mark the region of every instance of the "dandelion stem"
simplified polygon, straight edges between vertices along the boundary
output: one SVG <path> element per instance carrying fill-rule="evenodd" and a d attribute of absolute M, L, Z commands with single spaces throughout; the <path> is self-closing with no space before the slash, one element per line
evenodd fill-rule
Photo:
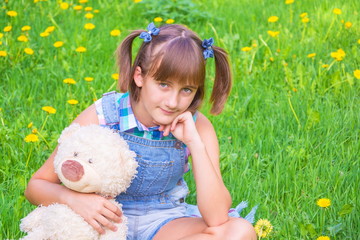
<path fill-rule="evenodd" d="M 342 80 L 344 81 L 337 82 L 326 89 L 325 89 L 324 93 L 325 93 L 330 89 L 336 86 L 348 81 L 349 80 Z"/>
<path fill-rule="evenodd" d="M 114 82 L 109 88 L 107 91 L 107 92 L 111 90 L 111 88 L 112 90 L 115 85 L 116 85 L 117 81 L 114 81 Z"/>
<path fill-rule="evenodd" d="M 49 114 L 47 114 L 45 119 L 40 129 L 40 133 L 42 131 L 46 123 L 49 116 Z"/>
<path fill-rule="evenodd" d="M 295 111 L 292 104 L 290 97 L 290 94 L 288 97 L 288 102 L 291 110 L 299 126 L 300 128 L 301 126 L 301 124 Z"/>
<path fill-rule="evenodd" d="M 44 141 L 48 147 L 49 149 L 50 147 L 50 145 L 49 144 L 42 134 L 38 131 L 38 133 L 37 133 Z"/>
<path fill-rule="evenodd" d="M 331 29 L 335 22 L 335 18 L 334 17 L 330 25 L 324 38 L 323 39 L 324 43 L 328 37 L 329 34 Z"/>
<path fill-rule="evenodd" d="M 252 72 L 252 68 L 254 60 L 256 53 L 255 51 L 252 55 L 252 56 L 249 68 L 248 72 L 251 73 Z"/>
<path fill-rule="evenodd" d="M 33 146 L 33 144 L 31 144 L 30 152 L 29 152 L 26 163 L 26 167 L 27 169 L 28 165 L 30 158 L 32 154 Z"/>
<path fill-rule="evenodd" d="M 259 35 L 259 38 L 260 40 L 269 51 L 270 52 L 270 56 L 273 57 L 273 56 L 272 52 L 270 48 L 267 44 L 263 39 L 261 35 Z"/>

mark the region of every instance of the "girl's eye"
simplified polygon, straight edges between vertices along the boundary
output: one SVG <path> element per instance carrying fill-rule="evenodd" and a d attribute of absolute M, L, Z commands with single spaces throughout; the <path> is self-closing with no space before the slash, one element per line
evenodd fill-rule
<path fill-rule="evenodd" d="M 164 88 L 168 86 L 168 84 L 164 83 L 159 83 L 160 87 Z"/>
<path fill-rule="evenodd" d="M 192 89 L 188 88 L 184 88 L 183 91 L 186 93 L 192 93 Z"/>

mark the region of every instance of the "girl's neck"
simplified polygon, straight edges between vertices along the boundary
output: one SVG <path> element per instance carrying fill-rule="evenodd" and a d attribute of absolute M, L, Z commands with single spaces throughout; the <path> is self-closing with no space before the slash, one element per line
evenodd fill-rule
<path fill-rule="evenodd" d="M 141 104 L 141 100 L 140 98 L 137 102 L 131 99 L 130 104 L 135 117 L 139 122 L 148 128 L 152 127 L 157 126 L 153 121 L 150 116 L 149 117 L 144 108 L 145 107 Z"/>

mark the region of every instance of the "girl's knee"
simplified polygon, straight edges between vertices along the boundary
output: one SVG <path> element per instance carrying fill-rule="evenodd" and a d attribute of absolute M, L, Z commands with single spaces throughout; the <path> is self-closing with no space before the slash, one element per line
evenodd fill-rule
<path fill-rule="evenodd" d="M 249 222 L 244 219 L 238 218 L 230 218 L 227 222 L 217 227 L 212 227 L 207 229 L 206 232 L 209 234 L 213 235 L 216 239 L 237 240 L 255 240 L 257 239 L 255 231 L 253 226 Z"/>

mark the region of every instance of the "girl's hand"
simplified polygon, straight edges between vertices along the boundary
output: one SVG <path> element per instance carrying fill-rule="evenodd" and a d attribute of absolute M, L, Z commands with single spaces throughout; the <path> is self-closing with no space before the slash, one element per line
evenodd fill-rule
<path fill-rule="evenodd" d="M 160 131 L 164 131 L 164 136 L 167 136 L 171 132 L 177 139 L 181 141 L 185 144 L 189 146 L 189 145 L 194 144 L 201 143 L 201 139 L 194 122 L 192 114 L 187 111 L 177 116 L 171 124 L 166 126 L 162 125 L 161 125 L 159 129 Z"/>
<path fill-rule="evenodd" d="M 94 194 L 86 194 L 80 193 L 75 195 L 77 197 L 72 196 L 69 200 L 68 204 L 70 208 L 74 210 L 78 214 L 84 218 L 98 233 L 103 234 L 105 233 L 104 227 L 116 232 L 117 229 L 113 222 L 120 223 L 121 219 L 122 213 L 118 207 L 113 204 L 107 199 L 98 195 Z"/>

